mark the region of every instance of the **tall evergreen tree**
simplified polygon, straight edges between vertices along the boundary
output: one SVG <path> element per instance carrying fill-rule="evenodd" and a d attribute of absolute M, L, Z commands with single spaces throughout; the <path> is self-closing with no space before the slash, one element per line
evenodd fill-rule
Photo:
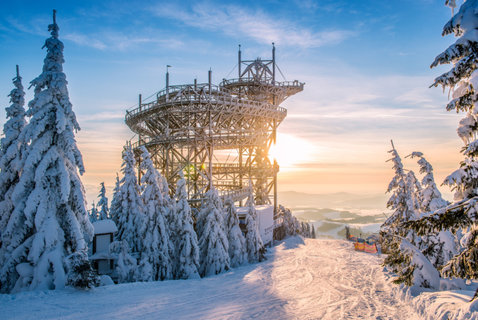
<path fill-rule="evenodd" d="M 180 178 L 177 183 L 175 198 L 176 198 L 175 212 L 177 226 L 174 229 L 176 230 L 175 245 L 176 250 L 175 273 L 175 278 L 180 279 L 188 279 L 199 278 L 199 251 L 197 235 L 194 229 L 191 209 L 187 200 L 186 182 L 183 175 L 182 171 L 180 171 Z"/>
<path fill-rule="evenodd" d="M 478 164 L 477 160 L 478 152 L 478 110 L 476 106 L 478 95 L 476 89 L 478 85 L 477 57 L 478 53 L 478 29 L 477 0 L 470 0 L 463 3 L 458 12 L 445 24 L 442 35 L 453 34 L 459 38 L 442 53 L 437 56 L 431 66 L 432 68 L 442 64 L 452 64 L 451 70 L 436 78 L 432 86 L 440 86 L 444 89 L 448 87 L 452 92 L 452 99 L 445 108 L 450 111 L 464 112 L 465 116 L 460 122 L 457 132 L 465 146 L 463 150 L 464 160 L 460 163 L 460 168 L 446 178 L 444 184 L 449 185 L 455 192 L 455 202 L 415 222 L 406 223 L 406 227 L 411 227 L 421 234 L 429 234 L 441 230 L 447 230 L 456 231 L 462 228 L 469 230 L 462 240 L 464 250 L 449 261 L 441 270 L 442 275 L 448 277 L 458 277 L 468 279 L 478 279 L 478 212 L 475 205 L 478 200 Z M 452 1 L 447 1 L 453 7 Z"/>
<path fill-rule="evenodd" d="M 400 157 L 392 142 L 392 148 L 389 152 L 393 157 L 387 161 L 392 161 L 395 174 L 388 187 L 387 192 L 392 194 L 387 203 L 387 207 L 393 210 L 392 214 L 384 223 L 381 227 L 382 231 L 387 231 L 391 228 L 397 228 L 400 223 L 415 218 L 417 207 L 417 202 L 412 193 L 415 185 L 416 179 L 414 179 L 414 175 L 409 175 L 407 180 L 407 174 L 404 169 L 404 168 Z"/>
<path fill-rule="evenodd" d="M 230 269 L 230 260 L 228 252 L 229 245 L 225 229 L 223 210 L 221 201 L 216 190 L 213 188 L 207 192 L 199 213 L 197 225 L 199 239 L 198 243 L 200 251 L 200 267 L 199 272 L 202 277 L 208 276 L 221 273 Z"/>
<path fill-rule="evenodd" d="M 443 230 L 436 233 L 421 236 L 417 244 L 417 246 L 422 252 L 436 268 L 443 265 L 453 257 L 457 252 L 457 245 L 455 237 L 449 230 Z M 449 202 L 442 198 L 441 194 L 436 185 L 433 174 L 433 166 L 426 160 L 421 152 L 414 152 L 406 157 L 414 158 L 418 158 L 418 163 L 420 167 L 420 173 L 424 175 L 421 182 L 422 188 L 418 197 L 421 199 L 420 208 L 420 217 L 449 205 Z"/>
<path fill-rule="evenodd" d="M 96 204 L 93 201 L 91 209 L 89 211 L 89 216 L 90 222 L 94 222 L 99 220 L 99 215 L 98 213 Z"/>
<path fill-rule="evenodd" d="M 22 131 L 26 124 L 24 105 L 25 104 L 23 87 L 17 64 L 17 71 L 16 76 L 13 80 L 14 88 L 9 94 L 11 105 L 6 108 L 6 115 L 7 119 L 3 129 L 4 138 L 0 140 L 0 237 L 5 229 L 13 209 L 13 203 L 11 197 L 14 188 L 18 182 L 20 176 L 21 166 L 21 156 L 22 140 L 20 136 Z"/>
<path fill-rule="evenodd" d="M 432 165 L 424 158 L 423 153 L 419 152 L 414 152 L 406 157 L 414 158 L 418 158 L 417 162 L 420 168 L 419 174 L 424 174 L 421 182 L 422 190 L 420 190 L 420 211 L 424 213 L 437 210 L 446 206 L 450 203 L 441 197 L 442 196 L 436 185 L 434 178 Z"/>
<path fill-rule="evenodd" d="M 393 155 L 390 160 L 393 164 L 395 175 L 389 185 L 387 192 L 393 193 L 386 205 L 394 211 L 391 216 L 382 224 L 380 232 L 382 243 L 382 247 L 388 254 L 384 260 L 384 264 L 397 274 L 396 283 L 404 283 L 408 285 L 414 284 L 424 287 L 434 287 L 438 281 L 434 275 L 439 275 L 436 271 L 431 274 L 427 271 L 433 267 L 427 259 L 415 246 L 420 241 L 415 232 L 403 227 L 402 223 L 408 221 L 415 219 L 419 213 L 421 197 L 421 186 L 412 171 L 406 173 L 399 155 L 392 142 L 392 150 L 388 151 Z"/>
<path fill-rule="evenodd" d="M 251 263 L 265 260 L 265 248 L 262 241 L 259 230 L 257 220 L 257 213 L 254 204 L 254 199 L 252 193 L 252 187 L 246 205 L 248 211 L 246 215 L 245 224 L 246 230 L 245 241 L 248 260 Z"/>
<path fill-rule="evenodd" d="M 58 38 L 59 27 L 55 22 L 55 12 L 53 22 L 48 28 L 51 33 L 44 46 L 47 50 L 42 74 L 31 82 L 35 92 L 33 100 L 29 104 L 28 115 L 32 118 L 25 128 L 24 142 L 28 144 L 23 169 L 18 183 L 12 195 L 14 209 L 4 234 L 4 249 L 0 254 L 4 257 L 0 275 L 2 291 L 9 291 L 11 287 L 11 280 L 18 277 L 16 273 L 20 270 L 31 270 L 31 277 L 23 277 L 23 283 L 16 288 L 20 290 L 63 288 L 66 284 L 90 288 L 95 282 L 91 274 L 87 253 L 87 244 L 93 237 L 93 228 L 88 219 L 84 190 L 80 177 L 84 170 L 81 154 L 76 144 L 74 132 L 80 129 L 69 100 L 66 77 L 63 71 L 63 44 Z"/>
<path fill-rule="evenodd" d="M 410 169 L 406 174 L 405 180 L 406 184 L 406 189 L 408 190 L 410 197 L 411 201 L 411 205 L 413 209 L 414 215 L 415 216 L 410 218 L 414 218 L 418 216 L 422 203 L 422 188 L 421 184 L 416 177 L 414 172 Z"/>
<path fill-rule="evenodd" d="M 153 281 L 169 279 L 173 279 L 172 259 L 169 252 L 173 252 L 173 245 L 170 241 L 170 235 L 166 221 L 167 211 L 170 208 L 165 204 L 161 190 L 161 176 L 154 166 L 149 153 L 145 147 L 141 148 L 142 154 L 141 169 L 144 173 L 141 179 L 142 187 L 142 198 L 144 206 L 145 220 L 140 232 L 143 242 L 140 263 L 138 269 L 138 276 L 141 281 Z"/>
<path fill-rule="evenodd" d="M 282 216 L 283 220 L 283 224 L 285 233 L 285 236 L 292 236 L 298 234 L 300 230 L 300 225 L 298 219 L 294 216 L 292 214 L 291 210 L 282 206 L 283 205 L 279 205 L 279 216 Z"/>
<path fill-rule="evenodd" d="M 130 250 L 134 253 L 141 252 L 142 246 L 142 239 L 140 233 L 140 229 L 144 222 L 143 203 L 140 194 L 140 190 L 135 171 L 135 166 L 136 164 L 131 146 L 130 144 L 126 144 L 123 151 L 123 161 L 121 170 L 123 174 L 123 178 L 121 179 L 117 199 L 117 204 L 118 206 L 115 211 L 118 230 L 116 237 L 118 241 L 126 240 Z"/>
<path fill-rule="evenodd" d="M 115 222 L 116 225 L 118 225 L 119 215 L 120 217 L 121 211 L 121 203 L 122 203 L 121 199 L 120 184 L 120 180 L 118 174 L 116 174 L 115 186 L 113 190 L 113 197 L 111 202 L 110 211 L 110 215 L 111 219 Z"/>
<path fill-rule="evenodd" d="M 133 282 L 137 280 L 138 276 L 138 270 L 137 261 L 130 253 L 129 245 L 125 239 L 121 241 L 115 241 L 110 244 L 110 249 L 111 253 L 116 254 L 117 258 L 117 264 L 115 269 L 118 276 L 118 283 L 124 283 Z"/>
<path fill-rule="evenodd" d="M 243 264 L 247 261 L 247 255 L 246 248 L 245 239 L 239 225 L 239 220 L 237 214 L 237 210 L 232 199 L 228 198 L 225 202 L 225 215 L 226 231 L 228 238 L 229 246 L 229 250 L 228 250 L 231 263 L 231 267 L 236 267 Z"/>
<path fill-rule="evenodd" d="M 101 187 L 100 192 L 98 196 L 99 201 L 98 201 L 97 205 L 100 209 L 98 212 L 98 219 L 101 220 L 109 219 L 110 217 L 108 205 L 108 199 L 106 196 L 106 191 L 105 187 L 104 182 L 101 182 L 100 185 Z"/>
<path fill-rule="evenodd" d="M 313 223 L 311 223 L 311 238 L 315 239 L 316 238 L 316 234 L 315 227 Z"/>

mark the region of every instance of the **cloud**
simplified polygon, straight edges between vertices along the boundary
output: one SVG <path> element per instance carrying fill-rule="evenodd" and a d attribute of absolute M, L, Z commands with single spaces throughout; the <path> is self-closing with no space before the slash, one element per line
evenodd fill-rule
<path fill-rule="evenodd" d="M 65 39 L 73 42 L 77 45 L 91 47 L 100 50 L 109 50 L 124 51 L 144 45 L 148 44 L 171 49 L 176 49 L 184 46 L 184 42 L 176 38 L 165 38 L 163 37 L 159 38 L 155 35 L 162 33 L 157 30 L 154 31 L 150 30 L 149 34 L 138 36 L 140 35 L 124 32 L 116 32 L 108 31 L 98 32 L 94 35 L 85 33 L 67 33 L 62 37 Z"/>
<path fill-rule="evenodd" d="M 103 112 L 91 114 L 79 115 L 78 117 L 78 121 L 83 122 L 112 122 L 110 121 L 117 122 L 121 122 L 124 118 L 125 115 L 123 111 L 118 111 L 114 112 Z"/>
<path fill-rule="evenodd" d="M 166 37 L 164 36 L 158 37 L 158 34 L 164 34 L 164 32 L 155 28 L 147 27 L 141 28 L 137 30 L 99 30 L 95 28 L 94 32 L 88 32 L 88 27 L 83 26 L 82 31 L 77 31 L 76 25 L 84 23 L 84 20 L 80 23 L 74 19 L 68 19 L 60 25 L 60 39 L 70 41 L 82 47 L 88 47 L 100 50 L 124 51 L 144 45 L 148 44 L 170 49 L 176 49 L 184 46 L 184 41 L 175 37 Z M 46 27 L 51 22 L 44 19 L 35 19 L 25 23 L 13 18 L 6 18 L 7 26 L 0 25 L 0 30 L 13 31 L 30 34 L 38 36 L 47 37 L 48 33 Z"/>
<path fill-rule="evenodd" d="M 46 27 L 52 21 L 48 21 L 44 19 L 36 19 L 32 21 L 31 21 L 27 24 L 21 22 L 16 19 L 9 17 L 6 20 L 10 27 L 11 27 L 15 30 L 20 32 L 39 36 L 44 36 L 48 35 L 47 29 Z"/>
<path fill-rule="evenodd" d="M 70 33 L 63 36 L 64 39 L 69 40 L 79 45 L 84 46 L 92 47 L 96 49 L 103 50 L 107 48 L 107 45 L 103 42 L 99 40 L 95 39 L 93 39 L 87 35 L 75 33 Z"/>
<path fill-rule="evenodd" d="M 248 37 L 260 43 L 269 44 L 272 42 L 286 46 L 297 46 L 303 48 L 312 48 L 339 43 L 349 37 L 353 36 L 356 32 L 348 30 L 336 30 L 332 29 L 319 32 L 315 32 L 291 22 L 291 21 L 270 16 L 259 10 L 255 12 L 251 12 L 241 7 L 232 5 L 225 6 L 211 5 L 204 3 L 194 5 L 190 11 L 174 5 L 163 5 L 152 8 L 151 11 L 159 17 L 177 20 L 186 25 L 202 29 L 222 32 L 229 36 Z"/>

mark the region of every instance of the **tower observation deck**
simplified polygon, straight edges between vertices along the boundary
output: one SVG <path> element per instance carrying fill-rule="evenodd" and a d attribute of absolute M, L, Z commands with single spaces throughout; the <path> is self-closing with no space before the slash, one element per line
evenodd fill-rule
<path fill-rule="evenodd" d="M 125 121 L 129 128 L 138 135 L 138 140 L 132 145 L 136 155 L 139 155 L 139 147 L 144 146 L 148 149 L 155 165 L 165 177 L 173 191 L 182 170 L 186 179 L 189 200 L 193 203 L 201 200 L 205 192 L 212 187 L 216 188 L 222 197 L 230 197 L 235 201 L 241 201 L 247 197 L 252 183 L 256 204 L 273 204 L 277 208 L 277 174 L 280 168 L 275 160 L 271 161 L 268 155 L 270 147 L 275 144 L 277 128 L 287 115 L 287 110 L 279 105 L 287 98 L 303 90 L 304 83 L 298 81 L 286 82 L 276 81 L 276 73 L 275 46 L 272 47 L 272 60 L 242 60 L 240 46 L 238 53 L 238 79 L 225 79 L 218 85 L 212 84 L 210 70 L 207 83 L 197 83 L 169 86 L 169 72 L 166 73 L 166 88 L 155 94 L 152 101 L 141 101 L 141 94 L 138 106 L 126 111 Z"/>

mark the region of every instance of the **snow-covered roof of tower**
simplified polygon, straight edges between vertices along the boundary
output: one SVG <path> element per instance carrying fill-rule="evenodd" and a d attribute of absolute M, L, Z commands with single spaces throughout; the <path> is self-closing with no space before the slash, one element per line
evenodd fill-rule
<path fill-rule="evenodd" d="M 94 235 L 98 234 L 113 233 L 118 231 L 116 224 L 111 220 L 109 219 L 105 219 L 103 220 L 99 220 L 92 223 L 92 224 L 94 228 Z"/>

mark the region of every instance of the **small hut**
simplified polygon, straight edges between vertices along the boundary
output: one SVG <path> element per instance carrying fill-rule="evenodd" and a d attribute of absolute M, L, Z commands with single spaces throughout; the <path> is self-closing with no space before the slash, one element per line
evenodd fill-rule
<path fill-rule="evenodd" d="M 92 254 L 89 260 L 93 261 L 93 266 L 97 271 L 99 275 L 108 275 L 112 273 L 114 269 L 114 258 L 110 251 L 110 245 L 113 241 L 114 233 L 118 231 L 116 224 L 110 219 L 106 219 L 93 222 L 94 232 L 93 244 L 92 249 Z"/>

